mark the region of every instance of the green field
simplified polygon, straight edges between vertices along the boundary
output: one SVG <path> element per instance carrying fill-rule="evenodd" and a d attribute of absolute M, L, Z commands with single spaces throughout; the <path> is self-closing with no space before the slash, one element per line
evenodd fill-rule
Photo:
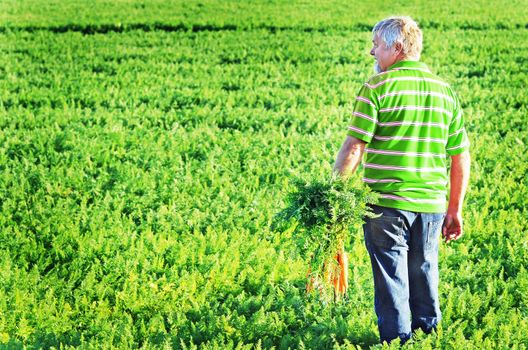
<path fill-rule="evenodd" d="M 348 349 L 378 347 L 371 270 L 360 227 L 347 246 L 351 260 L 349 300 L 328 304 L 304 292 L 308 264 L 297 253 L 289 230 L 271 230 L 272 218 L 283 208 L 294 177 L 328 177 L 344 136 L 356 93 L 372 72 L 373 59 L 369 55 L 372 25 L 389 14 L 412 15 L 424 29 L 423 61 L 450 84 L 460 97 L 471 142 L 472 174 L 464 212 L 466 234 L 458 241 L 441 245 L 440 258 L 442 324 L 436 335 L 418 334 L 408 349 L 528 349 L 528 1 L 412 1 L 383 2 L 233 1 L 81 1 L 5 0 L 0 3 L 0 255 L 0 348 L 83 348 L 254 349 L 265 348 Z"/>

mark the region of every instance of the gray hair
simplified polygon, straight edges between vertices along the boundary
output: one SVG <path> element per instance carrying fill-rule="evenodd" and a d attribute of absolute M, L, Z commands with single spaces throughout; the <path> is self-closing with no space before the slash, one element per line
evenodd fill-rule
<path fill-rule="evenodd" d="M 394 44 L 398 42 L 402 44 L 404 59 L 410 59 L 419 60 L 422 49 L 422 33 L 416 22 L 411 18 L 407 16 L 399 16 L 385 19 L 377 23 L 372 30 L 373 36 L 379 35 L 379 36 L 388 48 L 392 48 Z"/>

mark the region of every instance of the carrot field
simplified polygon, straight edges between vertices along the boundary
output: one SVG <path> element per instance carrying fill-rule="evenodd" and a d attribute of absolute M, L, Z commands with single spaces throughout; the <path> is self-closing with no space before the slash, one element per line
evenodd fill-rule
<path fill-rule="evenodd" d="M 359 225 L 346 244 L 350 262 L 348 299 L 329 302 L 305 291 L 308 264 L 297 252 L 291 230 L 272 226 L 296 178 L 329 176 L 347 128 L 358 89 L 372 75 L 371 28 L 377 21 L 395 13 L 413 16 L 424 31 L 423 62 L 451 85 L 461 101 L 471 146 L 472 172 L 464 209 L 465 233 L 461 240 L 440 246 L 440 297 L 443 319 L 437 333 L 427 336 L 419 332 L 406 349 L 528 349 L 528 1 L 405 1 L 387 2 L 275 0 L 236 1 L 104 0 L 2 0 L 0 6 L 0 349 L 61 349 L 341 349 L 398 348 L 379 344 L 370 263 Z"/>

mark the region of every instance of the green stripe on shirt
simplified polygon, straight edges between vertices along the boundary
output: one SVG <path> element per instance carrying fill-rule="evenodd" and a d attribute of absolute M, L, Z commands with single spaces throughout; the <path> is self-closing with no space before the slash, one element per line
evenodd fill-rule
<path fill-rule="evenodd" d="M 362 86 L 355 101 L 355 105 L 348 128 L 348 134 L 368 143 L 365 152 L 363 180 L 376 192 L 380 193 L 379 205 L 389 207 L 419 212 L 445 212 L 448 176 L 447 171 L 447 157 L 463 152 L 469 148 L 469 141 L 464 126 L 464 121 L 458 98 L 448 84 L 430 72 L 424 63 L 411 61 L 400 61 L 383 72 L 372 77 Z"/>

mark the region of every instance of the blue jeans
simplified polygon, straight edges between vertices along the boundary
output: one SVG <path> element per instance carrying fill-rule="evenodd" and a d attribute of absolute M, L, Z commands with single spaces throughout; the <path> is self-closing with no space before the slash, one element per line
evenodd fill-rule
<path fill-rule="evenodd" d="M 438 294 L 439 273 L 438 268 L 438 253 L 439 233 L 445 214 L 441 213 L 419 213 L 378 206 L 372 206 L 373 213 L 382 214 L 379 218 L 366 218 L 364 227 L 365 242 L 371 261 L 374 278 L 375 296 L 375 309 L 378 319 L 378 325 L 381 342 L 385 341 L 389 342 L 399 337 L 403 343 L 408 340 L 414 330 L 421 329 L 428 334 L 435 328 L 441 318 Z"/>

